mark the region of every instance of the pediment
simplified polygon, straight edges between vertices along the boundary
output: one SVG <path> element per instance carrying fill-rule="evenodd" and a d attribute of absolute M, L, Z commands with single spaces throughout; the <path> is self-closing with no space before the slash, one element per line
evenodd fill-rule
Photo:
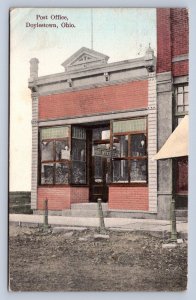
<path fill-rule="evenodd" d="M 65 72 L 71 72 L 81 70 L 79 69 L 83 70 L 87 68 L 92 68 L 101 65 L 107 64 L 109 57 L 103 54 L 98 52 L 91 49 L 85 48 L 87 47 L 83 47 L 80 49 L 69 58 L 61 64 L 65 68 Z"/>

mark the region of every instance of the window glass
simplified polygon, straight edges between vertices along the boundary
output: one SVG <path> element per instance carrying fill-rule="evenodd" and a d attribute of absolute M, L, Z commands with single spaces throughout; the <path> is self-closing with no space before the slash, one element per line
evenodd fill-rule
<path fill-rule="evenodd" d="M 115 157 L 127 157 L 128 155 L 128 135 L 123 135 L 125 136 L 114 136 L 113 139 L 113 143 L 112 156 Z"/>
<path fill-rule="evenodd" d="M 86 184 L 86 163 L 81 161 L 73 161 L 72 164 L 72 183 L 77 184 Z"/>
<path fill-rule="evenodd" d="M 81 161 L 85 161 L 86 159 L 86 142 L 85 140 L 73 139 L 72 140 L 72 160 Z"/>
<path fill-rule="evenodd" d="M 44 161 L 53 161 L 54 159 L 53 153 L 54 149 L 54 145 L 53 141 L 42 141 L 41 144 L 41 160 Z"/>
<path fill-rule="evenodd" d="M 103 170 L 102 157 L 100 156 L 95 156 L 94 159 L 94 181 L 98 183 L 103 182 Z"/>
<path fill-rule="evenodd" d="M 84 128 L 78 127 L 73 126 L 72 129 L 72 138 L 78 139 L 82 139 L 85 140 L 86 138 L 86 130 Z"/>
<path fill-rule="evenodd" d="M 93 141 L 97 140 L 101 140 L 110 139 L 110 129 L 109 131 L 108 127 L 102 127 L 100 128 L 94 128 L 92 131 L 92 139 Z"/>
<path fill-rule="evenodd" d="M 126 160 L 113 160 L 113 182 L 123 183 L 127 183 L 128 181 L 128 161 Z"/>
<path fill-rule="evenodd" d="M 145 134 L 133 134 L 135 135 L 131 135 L 131 156 L 145 156 L 146 154 L 146 138 Z"/>
<path fill-rule="evenodd" d="M 131 182 L 146 182 L 147 180 L 147 161 L 145 160 L 135 160 L 135 159 L 131 161 L 131 167 L 130 176 Z"/>
<path fill-rule="evenodd" d="M 56 163 L 55 172 L 55 183 L 58 184 L 65 184 L 69 183 L 69 164 L 68 162 L 66 163 Z"/>
<path fill-rule="evenodd" d="M 188 191 L 188 159 L 182 158 L 183 159 L 178 159 L 177 166 L 177 175 L 178 173 L 177 180 L 177 193 L 182 193 L 186 194 Z"/>
<path fill-rule="evenodd" d="M 93 145 L 92 150 L 92 156 L 110 157 L 110 144 L 108 143 L 104 144 L 101 144 Z"/>
<path fill-rule="evenodd" d="M 56 157 L 56 161 L 67 160 L 71 159 L 70 158 L 70 150 L 68 140 L 65 140 L 61 141 L 56 141 L 55 153 Z"/>
<path fill-rule="evenodd" d="M 54 168 L 54 164 L 52 163 L 43 163 L 41 169 L 41 184 L 53 184 Z"/>
<path fill-rule="evenodd" d="M 177 97 L 177 104 L 178 106 L 183 105 L 183 94 L 181 93 L 182 94 L 178 94 Z"/>

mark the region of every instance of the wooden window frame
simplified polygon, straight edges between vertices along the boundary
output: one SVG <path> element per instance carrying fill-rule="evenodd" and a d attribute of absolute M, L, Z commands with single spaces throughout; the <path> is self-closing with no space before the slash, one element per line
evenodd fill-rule
<path fill-rule="evenodd" d="M 142 116 L 138 117 L 134 117 L 132 118 L 120 119 L 112 120 L 110 126 L 110 145 L 112 150 L 113 148 L 113 144 L 115 135 L 116 136 L 128 136 L 128 156 L 124 157 L 119 157 L 117 158 L 111 157 L 111 176 L 112 182 L 108 185 L 113 186 L 120 186 L 143 187 L 147 187 L 148 185 L 148 155 L 147 151 L 148 143 L 148 128 L 147 124 L 148 124 L 147 120 L 147 116 Z M 146 119 L 146 130 L 136 131 L 131 131 L 116 133 L 113 132 L 113 123 L 119 121 L 130 121 L 134 119 Z M 115 160 L 127 160 L 128 162 L 128 182 L 113 182 L 113 161 Z M 145 182 L 141 182 L 137 181 L 131 182 L 130 174 L 131 170 L 131 161 L 133 161 L 134 160 L 145 160 L 146 162 L 146 180 Z M 146 136 L 146 155 L 144 156 L 131 156 L 131 136 L 138 134 L 145 134 Z"/>

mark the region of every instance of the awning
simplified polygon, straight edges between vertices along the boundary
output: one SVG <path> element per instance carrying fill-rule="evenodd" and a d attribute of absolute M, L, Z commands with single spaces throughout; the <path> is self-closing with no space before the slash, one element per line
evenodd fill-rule
<path fill-rule="evenodd" d="M 189 121 L 189 117 L 185 116 L 175 130 L 174 130 L 165 143 L 159 151 L 159 152 L 152 158 L 157 160 L 162 159 L 172 158 L 179 157 L 188 156 L 188 133 Z"/>

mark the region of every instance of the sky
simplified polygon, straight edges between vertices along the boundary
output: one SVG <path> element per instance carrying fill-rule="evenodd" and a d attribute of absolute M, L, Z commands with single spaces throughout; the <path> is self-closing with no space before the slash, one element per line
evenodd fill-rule
<path fill-rule="evenodd" d="M 31 191 L 31 120 L 32 116 L 31 105 L 31 93 L 28 87 L 28 81 L 30 69 L 29 62 L 31 58 L 36 57 L 39 59 L 39 76 L 47 75 L 65 71 L 61 65 L 64 61 L 82 47 L 91 48 L 91 30 L 92 28 L 91 9 L 87 8 L 75 9 L 77 8 L 15 8 L 10 13 L 10 191 Z M 102 8 L 98 9 L 94 8 L 92 13 L 93 15 L 93 49 L 110 57 L 108 62 L 112 62 L 140 57 L 144 55 L 149 43 L 154 50 L 156 56 L 156 10 L 152 8 Z M 33 28 L 37 23 L 41 24 L 45 23 L 56 24 L 56 27 L 48 28 L 45 27 Z M 64 23 L 72 24 L 72 27 L 63 27 Z"/>

